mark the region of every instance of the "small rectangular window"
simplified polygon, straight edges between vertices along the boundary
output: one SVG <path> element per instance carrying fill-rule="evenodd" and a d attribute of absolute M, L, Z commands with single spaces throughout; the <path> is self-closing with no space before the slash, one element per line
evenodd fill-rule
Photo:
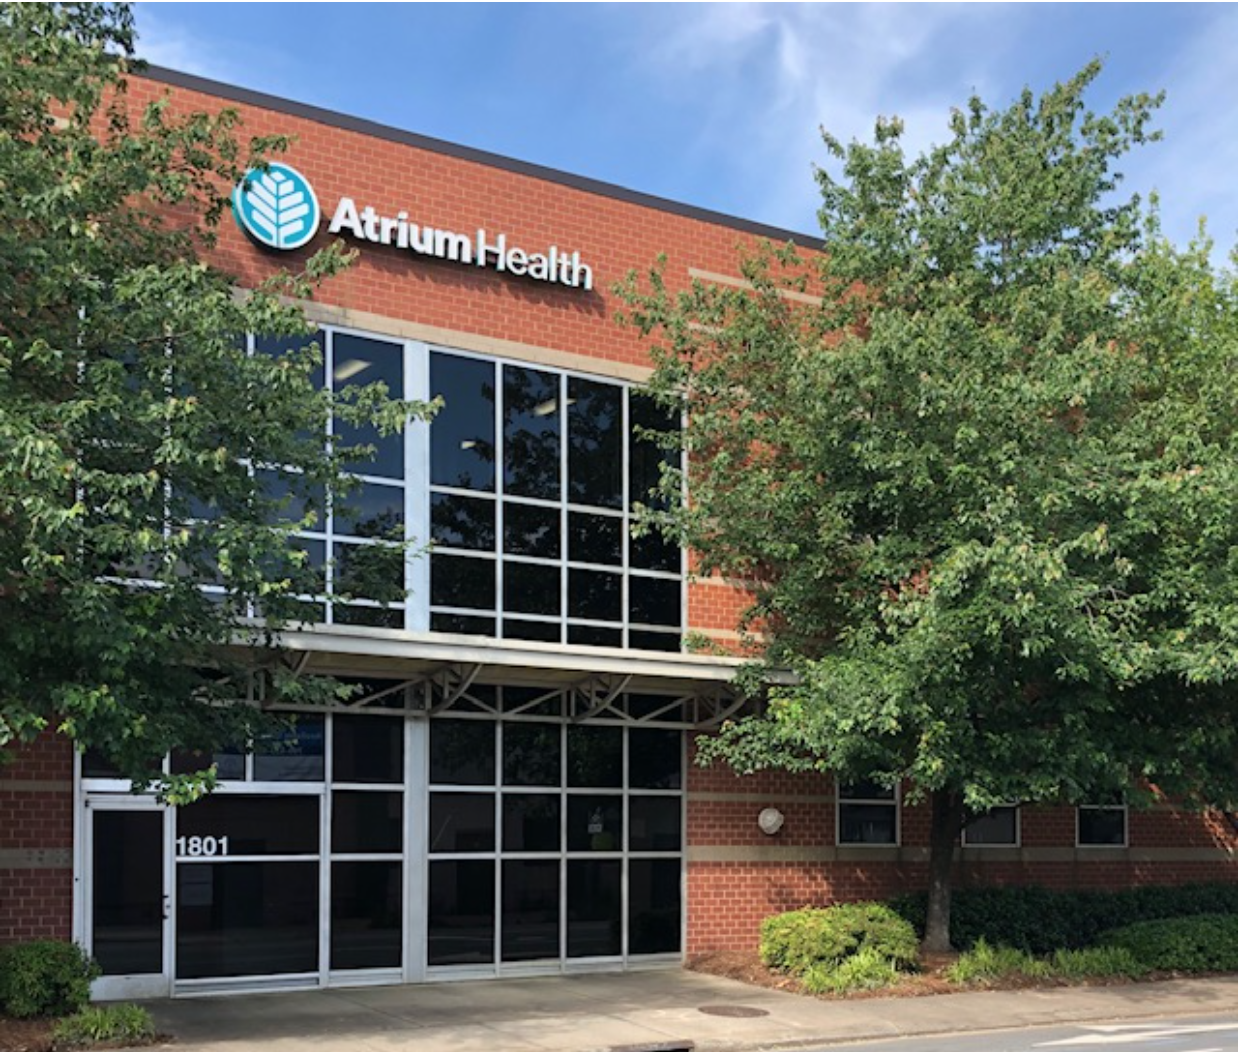
<path fill-rule="evenodd" d="M 963 842 L 965 846 L 1006 846 L 1013 847 L 1019 845 L 1019 811 L 1015 805 L 995 807 L 974 817 L 963 831 Z"/>
<path fill-rule="evenodd" d="M 1077 845 L 1084 847 L 1123 847 L 1127 845 L 1127 810 L 1125 806 L 1107 805 L 1100 806 L 1083 805 L 1077 808 Z"/>
<path fill-rule="evenodd" d="M 894 846 L 898 844 L 898 801 L 895 789 L 883 787 L 871 781 L 859 781 L 852 783 L 839 783 L 837 810 L 837 842 L 842 845 L 851 844 L 882 846 Z"/>

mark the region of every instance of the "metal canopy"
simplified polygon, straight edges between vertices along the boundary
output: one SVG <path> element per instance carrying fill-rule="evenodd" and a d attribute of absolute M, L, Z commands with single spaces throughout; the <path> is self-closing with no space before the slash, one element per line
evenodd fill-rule
<path fill-rule="evenodd" d="M 467 694 L 472 685 L 536 686 L 567 694 L 567 716 L 578 722 L 601 718 L 640 722 L 673 722 L 709 729 L 746 708 L 746 700 L 731 685 L 744 659 L 674 653 L 643 652 L 359 627 L 315 625 L 278 634 L 274 641 L 291 659 L 299 674 L 365 678 L 386 681 L 344 706 L 356 710 L 380 703 L 430 717 L 468 706 L 473 712 L 486 707 Z M 639 713 L 623 701 L 627 694 L 661 695 L 667 702 Z"/>

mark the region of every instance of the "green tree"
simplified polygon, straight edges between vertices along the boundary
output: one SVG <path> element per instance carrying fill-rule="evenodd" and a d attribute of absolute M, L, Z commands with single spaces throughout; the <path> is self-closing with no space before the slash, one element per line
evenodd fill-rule
<path fill-rule="evenodd" d="M 251 740 L 274 719 L 252 705 L 222 704 L 246 696 L 246 676 L 262 669 L 271 693 L 285 699 L 323 698 L 332 687 L 282 674 L 274 633 L 300 612 L 295 595 L 322 592 L 319 574 L 290 540 L 291 531 L 322 514 L 322 494 L 348 489 L 341 465 L 369 452 L 365 447 L 323 449 L 328 416 L 391 431 L 428 407 L 394 401 L 380 384 L 333 397 L 313 381 L 321 359 L 297 302 L 348 262 L 337 247 L 312 257 L 298 273 L 282 274 L 242 297 L 226 274 L 204 262 L 233 187 L 247 170 L 287 144 L 275 137 L 240 143 L 237 113 L 174 115 L 164 99 L 136 113 L 125 92 L 135 44 L 132 17 L 124 4 L 0 5 L 0 747 L 53 726 L 83 747 L 98 747 L 138 783 L 147 781 L 156 759 L 175 746 L 206 751 Z M 245 333 L 282 336 L 281 350 L 247 355 Z M 162 786 L 173 798 L 194 792 L 209 776 Z"/>
<path fill-rule="evenodd" d="M 927 951 L 948 950 L 952 853 L 970 816 L 1000 803 L 1146 801 L 1159 792 L 1185 804 L 1234 806 L 1236 731 L 1236 275 L 1211 267 L 1208 242 L 1177 252 L 1136 198 L 1119 197 L 1118 158 L 1155 135 L 1148 128 L 1159 98 L 1127 97 L 1107 116 L 1086 111 L 1082 96 L 1100 69 L 1096 63 L 1037 99 L 1029 92 L 1000 112 L 975 99 L 952 117 L 950 142 L 911 160 L 902 152 L 899 120 L 879 120 L 873 144 L 826 141 L 843 177 L 820 172 L 825 253 L 806 264 L 790 250 L 759 251 L 741 262 L 750 289 L 702 285 L 672 293 L 657 267 L 648 280 L 625 283 L 626 320 L 656 339 L 654 392 L 686 410 L 687 475 L 665 473 L 666 496 L 688 488 L 690 503 L 651 521 L 701 553 L 701 569 L 752 582 L 755 599 L 745 621 L 762 630 L 766 667 L 792 667 L 800 683 L 768 690 L 766 710 L 702 742 L 701 756 L 746 772 L 774 766 L 910 786 L 906 800 L 928 799 L 933 821 Z"/>

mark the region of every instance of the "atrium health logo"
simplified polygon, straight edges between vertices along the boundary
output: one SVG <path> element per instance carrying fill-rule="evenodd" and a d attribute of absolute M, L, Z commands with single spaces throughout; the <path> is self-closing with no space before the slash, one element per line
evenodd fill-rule
<path fill-rule="evenodd" d="M 308 180 L 294 168 L 286 164 L 273 162 L 264 169 L 252 168 L 234 190 L 232 197 L 233 212 L 240 228 L 262 244 L 279 250 L 294 250 L 307 244 L 317 232 L 321 215 L 318 201 Z"/>

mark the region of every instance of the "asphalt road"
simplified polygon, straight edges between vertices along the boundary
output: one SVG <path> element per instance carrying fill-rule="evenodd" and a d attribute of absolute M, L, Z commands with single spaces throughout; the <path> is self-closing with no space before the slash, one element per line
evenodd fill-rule
<path fill-rule="evenodd" d="M 947 1035 L 822 1046 L 816 1052 L 850 1048 L 858 1052 L 1237 1052 L 1237 1020 L 1235 1016 L 1209 1016 L 1197 1018 L 1178 1017 L 1164 1020 L 1148 1020 L 1140 1023 L 1084 1024 L 1030 1028 L 982 1033 Z"/>

